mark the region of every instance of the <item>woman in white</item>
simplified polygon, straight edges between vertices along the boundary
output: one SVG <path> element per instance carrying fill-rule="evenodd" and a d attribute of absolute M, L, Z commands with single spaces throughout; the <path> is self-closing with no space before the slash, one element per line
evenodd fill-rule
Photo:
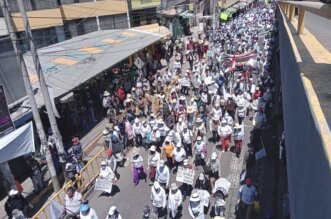
<path fill-rule="evenodd" d="M 236 124 L 233 129 L 233 137 L 235 145 L 235 152 L 238 158 L 239 154 L 240 155 L 242 147 L 242 143 L 244 136 L 244 126 L 237 123 Z"/>
<path fill-rule="evenodd" d="M 101 179 L 106 179 L 112 181 L 116 180 L 115 174 L 114 173 L 110 167 L 108 166 L 107 165 L 106 161 L 102 161 L 101 163 L 101 167 L 100 171 L 99 176 Z M 109 191 L 108 196 L 109 194 L 109 198 L 111 198 L 111 196 L 110 196 L 112 188 L 110 188 Z"/>
<path fill-rule="evenodd" d="M 203 121 L 199 116 L 196 120 L 196 121 L 193 132 L 195 136 L 201 136 L 203 139 L 206 134 L 206 129 L 205 125 Z"/>
<path fill-rule="evenodd" d="M 192 219 L 205 219 L 204 211 L 204 207 L 202 203 L 198 194 L 196 193 L 192 193 L 190 199 L 189 205 L 188 208 L 190 215 Z"/>
<path fill-rule="evenodd" d="M 175 219 L 177 215 L 181 209 L 182 207 L 182 203 L 183 199 L 181 191 L 179 190 L 177 185 L 175 184 L 177 183 L 172 183 L 171 186 L 171 188 L 168 199 L 168 207 L 170 210 L 171 214 L 170 214 L 172 219 Z"/>
<path fill-rule="evenodd" d="M 148 162 L 149 178 L 151 182 L 151 184 L 155 181 L 156 173 L 156 169 L 159 163 L 160 159 L 160 153 L 156 151 L 156 146 L 152 145 L 149 150 L 148 157 Z"/>

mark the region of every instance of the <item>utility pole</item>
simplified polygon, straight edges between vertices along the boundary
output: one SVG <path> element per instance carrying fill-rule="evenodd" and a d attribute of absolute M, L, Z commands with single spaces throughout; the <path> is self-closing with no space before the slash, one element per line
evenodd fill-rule
<path fill-rule="evenodd" d="M 17 0 L 19 8 L 22 18 L 25 30 L 26 36 L 30 44 L 30 48 L 37 74 L 39 80 L 40 86 L 48 116 L 52 131 L 54 134 L 57 148 L 60 160 L 63 168 L 64 166 L 66 161 L 66 157 L 61 135 L 59 131 L 53 109 L 52 104 L 47 86 L 43 73 L 38 55 L 36 46 L 35 45 L 32 38 L 32 33 L 24 6 L 23 1 L 21 0 Z"/>
<path fill-rule="evenodd" d="M 16 35 L 14 31 L 12 19 L 8 4 L 7 4 L 6 0 L 0 0 L 0 5 L 2 9 L 8 31 L 10 35 L 14 50 L 17 58 L 24 82 L 25 87 L 33 115 L 37 130 L 41 143 L 41 147 L 45 153 L 47 163 L 48 167 L 50 173 L 54 191 L 59 191 L 60 187 L 56 172 L 50 151 L 48 147 L 45 132 L 41 120 L 38 110 L 35 98 L 34 99 L 34 94 L 23 57 L 19 49 L 18 44 L 18 40 Z"/>

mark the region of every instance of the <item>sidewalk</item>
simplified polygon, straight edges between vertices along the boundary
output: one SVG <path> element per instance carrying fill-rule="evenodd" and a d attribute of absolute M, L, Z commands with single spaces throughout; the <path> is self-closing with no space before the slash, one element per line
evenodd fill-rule
<path fill-rule="evenodd" d="M 26 198 L 28 202 L 34 205 L 34 209 L 29 211 L 30 216 L 31 216 L 40 209 L 43 205 L 53 193 L 53 189 L 52 185 L 50 181 L 50 175 L 47 170 L 47 166 L 43 167 L 44 182 L 48 184 L 46 188 L 36 195 L 33 194 L 33 185 L 31 179 L 27 178 L 24 182 L 21 183 L 24 189 L 24 191 L 22 195 Z M 104 119 L 98 124 L 88 133 L 80 140 L 83 146 L 84 152 L 84 160 L 90 160 L 103 146 L 98 142 L 102 136 L 102 132 L 106 125 L 108 119 Z M 3 219 L 8 218 L 4 209 L 5 202 L 7 201 L 7 197 L 6 197 L 0 201 L 0 218 Z M 63 176 L 60 176 L 59 178 L 61 186 L 63 185 L 64 181 Z"/>

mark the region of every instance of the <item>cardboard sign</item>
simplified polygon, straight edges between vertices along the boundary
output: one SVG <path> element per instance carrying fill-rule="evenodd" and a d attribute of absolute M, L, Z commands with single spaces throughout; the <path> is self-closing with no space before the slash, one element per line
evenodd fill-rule
<path fill-rule="evenodd" d="M 143 67 L 144 63 L 140 58 L 141 57 L 138 57 L 136 58 L 134 63 L 137 68 L 140 69 Z"/>
<path fill-rule="evenodd" d="M 215 182 L 215 186 L 212 192 L 214 193 L 218 190 L 221 190 L 222 191 L 224 195 L 228 195 L 229 188 L 231 187 L 231 182 L 230 182 L 225 178 L 220 178 Z"/>
<path fill-rule="evenodd" d="M 112 181 L 110 179 L 106 178 L 97 178 L 95 184 L 94 190 L 97 191 L 103 191 L 109 193 L 111 193 L 112 189 Z"/>
<path fill-rule="evenodd" d="M 188 168 L 178 167 L 178 171 L 176 177 L 176 181 L 184 183 L 191 185 L 193 185 L 194 178 L 195 172 L 194 174 L 194 170 L 186 169 Z"/>
<path fill-rule="evenodd" d="M 208 191 L 204 190 L 199 190 L 198 188 L 197 192 L 199 195 L 201 202 L 203 205 L 203 206 L 208 207 L 209 205 L 209 201 L 210 195 Z"/>

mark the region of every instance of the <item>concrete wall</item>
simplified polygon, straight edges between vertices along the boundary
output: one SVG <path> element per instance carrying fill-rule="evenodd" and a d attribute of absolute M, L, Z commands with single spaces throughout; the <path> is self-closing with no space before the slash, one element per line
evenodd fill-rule
<path fill-rule="evenodd" d="M 307 88 L 303 77 L 302 77 L 292 44 L 286 28 L 286 23 L 281 14 L 278 13 L 279 28 L 281 77 L 282 84 L 284 124 L 286 135 L 286 146 L 287 160 L 288 178 L 290 198 L 291 219 L 310 219 L 315 218 L 322 219 L 331 218 L 331 209 L 330 205 L 331 199 L 331 183 L 330 164 L 325 151 L 325 142 L 323 139 L 324 132 L 320 128 L 318 123 L 324 121 L 318 121 L 312 110 L 311 100 L 310 102 L 311 94 L 306 93 Z"/>

